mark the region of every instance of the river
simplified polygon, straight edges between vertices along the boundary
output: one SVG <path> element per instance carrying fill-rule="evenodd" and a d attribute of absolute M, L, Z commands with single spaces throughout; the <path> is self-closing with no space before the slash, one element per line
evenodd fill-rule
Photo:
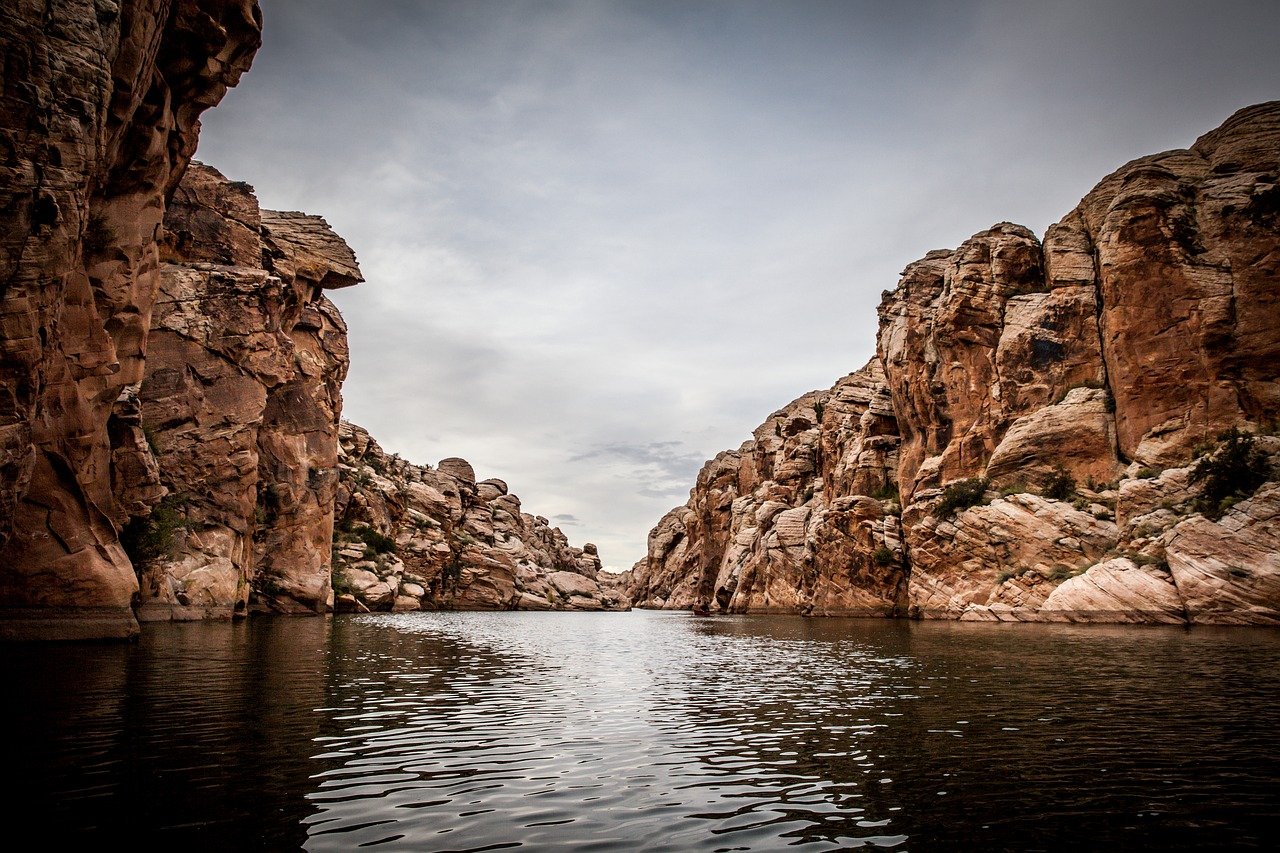
<path fill-rule="evenodd" d="M 2 658 L 9 824 L 32 829 L 48 845 L 110 840 L 164 849 L 608 850 L 813 851 L 866 847 L 900 850 L 1217 849 L 1267 846 L 1280 822 L 1280 630 L 1089 627 L 738 616 L 699 618 L 677 613 L 425 613 L 147 625 L 136 645 L 10 645 Z"/>

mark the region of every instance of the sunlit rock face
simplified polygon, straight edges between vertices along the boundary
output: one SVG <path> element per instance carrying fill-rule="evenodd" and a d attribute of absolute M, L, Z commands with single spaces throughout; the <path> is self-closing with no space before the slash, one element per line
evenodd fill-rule
<path fill-rule="evenodd" d="M 330 598 L 330 553 L 341 403 L 340 387 L 348 366 L 346 327 L 324 290 L 353 285 L 363 280 L 352 251 L 319 217 L 260 210 L 250 185 L 229 181 L 212 168 L 194 162 L 176 192 L 166 217 L 160 292 L 155 305 L 145 380 L 140 390 L 143 429 L 157 459 L 167 495 L 151 515 L 134 519 L 136 534 L 126 537 L 142 579 L 140 619 L 227 617 L 246 612 L 251 603 L 280 612 L 324 612 Z"/>
<path fill-rule="evenodd" d="M 650 533 L 648 555 L 628 574 L 628 590 L 641 606 L 684 608 L 700 602 L 728 611 L 905 614 L 929 618 L 1040 621 L 1271 623 L 1280 621 L 1275 510 L 1280 444 L 1272 437 L 1280 404 L 1280 102 L 1244 108 L 1189 148 L 1135 160 L 1107 177 L 1039 241 L 1028 229 L 1005 222 L 907 266 L 897 287 L 881 300 L 876 359 L 828 391 L 807 394 L 772 416 L 739 451 L 721 454 L 703 469 L 686 505 L 669 512 Z M 1267 485 L 1237 492 L 1220 511 L 1207 511 L 1195 465 L 1230 426 L 1255 435 Z M 978 478 L 973 499 L 955 504 L 956 483 Z"/>
<path fill-rule="evenodd" d="M 140 427 L 137 391 L 143 376 L 150 321 L 161 274 L 157 240 L 167 202 L 196 147 L 201 111 L 216 104 L 248 67 L 260 42 L 261 15 L 254 0 L 201 0 L 44 3 L 14 0 L 0 14 L 0 42 L 5 60 L 0 89 L 0 502 L 0 636 L 24 638 L 123 637 L 137 632 L 131 606 L 138 592 L 137 577 L 117 535 L 131 516 L 145 511 L 163 495 L 158 469 Z"/>
<path fill-rule="evenodd" d="M 335 606 L 338 611 L 446 609 L 509 610 L 628 610 L 629 603 L 613 574 L 603 571 L 595 545 L 571 546 L 564 534 L 544 517 L 523 512 L 521 502 L 500 478 L 477 481 L 472 465 L 457 457 L 441 460 L 436 467 L 415 465 L 383 450 L 362 427 L 344 422 L 341 426 L 336 513 L 337 525 L 333 535 Z"/>

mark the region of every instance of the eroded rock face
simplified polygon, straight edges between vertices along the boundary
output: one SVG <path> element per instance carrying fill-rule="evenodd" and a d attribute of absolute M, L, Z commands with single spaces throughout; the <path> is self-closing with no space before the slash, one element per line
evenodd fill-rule
<path fill-rule="evenodd" d="M 346 326 L 322 291 L 362 281 L 353 253 L 320 217 L 259 210 L 250 185 L 229 181 L 211 167 L 192 163 L 166 216 L 165 257 L 152 325 L 146 377 L 140 391 L 143 427 L 160 463 L 161 479 L 168 492 L 156 514 L 135 519 L 134 554 L 141 580 L 140 619 L 229 617 L 247 610 L 251 600 L 277 612 L 324 612 L 330 603 L 330 553 L 341 403 L 340 387 L 348 366 Z"/>
<path fill-rule="evenodd" d="M 649 535 L 649 556 L 632 568 L 628 582 L 632 598 L 639 606 L 685 608 L 703 601 L 726 611 L 880 615 L 894 614 L 906 603 L 898 509 L 890 486 L 897 461 L 898 436 L 882 369 L 874 360 L 827 391 L 808 393 L 772 415 L 737 452 L 722 453 L 704 466 L 687 504 L 670 512 Z"/>
<path fill-rule="evenodd" d="M 247 68 L 260 42 L 261 16 L 255 0 L 125 0 L 119 3 L 42 3 L 16 0 L 0 15 L 0 41 L 5 59 L 0 90 L 0 456 L 0 632 L 9 637 L 118 637 L 137 632 L 130 606 L 138 588 L 134 570 L 117 537 L 130 515 L 155 502 L 163 492 L 139 422 L 138 397 L 159 271 L 157 237 L 167 201 L 195 149 L 201 111 L 216 104 Z"/>
<path fill-rule="evenodd" d="M 589 543 L 580 548 L 571 546 L 563 533 L 544 518 L 523 512 L 519 497 L 508 493 L 506 482 L 494 478 L 477 483 L 471 464 L 455 456 L 440 461 L 436 468 L 416 465 L 384 452 L 362 427 L 342 422 L 336 528 L 333 536 L 335 608 L 345 611 L 443 609 L 490 610 L 626 610 L 631 604 L 613 576 L 602 570 L 596 547 Z"/>
<path fill-rule="evenodd" d="M 704 601 L 725 610 L 880 613 L 982 620 L 1270 623 L 1277 618 L 1275 508 L 1280 442 L 1262 434 L 1256 441 L 1270 461 L 1269 482 L 1215 520 L 1203 515 L 1192 461 L 1228 426 L 1259 435 L 1275 428 L 1280 409 L 1280 101 L 1243 109 L 1189 148 L 1136 160 L 1106 178 L 1040 241 L 1026 228 L 1002 222 L 952 250 L 934 251 L 907 267 L 897 288 L 883 296 L 876 360 L 829 391 L 807 394 L 773 416 L 737 452 L 721 454 L 704 467 L 686 505 L 669 512 L 650 534 L 648 556 L 629 573 L 628 585 L 638 605 L 681 608 Z M 969 505 L 954 506 L 952 485 L 973 477 Z"/>

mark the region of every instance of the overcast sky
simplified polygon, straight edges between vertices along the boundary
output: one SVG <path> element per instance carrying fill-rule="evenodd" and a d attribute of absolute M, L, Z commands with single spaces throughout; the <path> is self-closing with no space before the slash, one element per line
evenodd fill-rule
<path fill-rule="evenodd" d="M 322 214 L 357 252 L 367 282 L 332 295 L 349 323 L 353 366 L 344 389 L 346 417 L 368 428 L 385 448 L 422 464 L 462 455 L 485 477 L 503 477 L 531 512 L 548 516 L 577 544 L 595 541 L 607 566 L 623 570 L 644 555 L 646 534 L 668 508 L 684 502 L 702 461 L 740 443 L 776 408 L 861 366 L 874 352 L 875 306 L 906 264 L 933 248 L 949 248 L 998 221 L 1016 221 L 1042 234 L 1103 176 L 1133 157 L 1188 145 L 1241 106 L 1280 97 L 1280 2 L 1213 2 L 626 2 L 415 2 L 264 0 L 264 43 L 249 74 L 206 119 L 197 158 L 255 186 L 264 207 Z"/>

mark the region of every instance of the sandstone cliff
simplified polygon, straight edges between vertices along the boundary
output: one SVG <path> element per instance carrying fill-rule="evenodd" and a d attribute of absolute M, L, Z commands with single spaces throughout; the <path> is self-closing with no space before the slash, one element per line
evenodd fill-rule
<path fill-rule="evenodd" d="M 559 529 L 551 527 L 546 518 L 522 512 L 521 500 L 499 478 L 478 481 L 470 464 L 459 458 L 442 459 L 434 470 L 385 453 L 363 428 L 342 423 L 336 527 L 334 535 L 334 582 L 339 610 L 497 609 L 544 610 L 584 610 L 629 609 L 629 603 L 611 575 L 602 571 L 595 545 L 573 548 Z"/>
<path fill-rule="evenodd" d="M 142 434 L 136 392 L 141 382 L 153 301 L 159 284 L 158 235 L 166 204 L 196 146 L 201 111 L 216 104 L 247 68 L 260 42 L 261 14 L 254 0 L 136 0 L 53 3 L 14 0 L 0 17 L 4 65 L 0 72 L 0 435 L 0 633 L 4 636 L 126 636 L 136 631 L 131 605 L 139 589 L 134 570 L 117 537 L 131 515 L 144 511 L 162 495 L 157 468 Z"/>
<path fill-rule="evenodd" d="M 686 505 L 669 512 L 650 534 L 648 556 L 631 571 L 629 591 L 638 605 L 681 608 L 704 599 L 725 610 L 904 615 L 970 619 L 1226 623 L 1280 623 L 1280 439 L 1273 437 L 1280 400 L 1280 101 L 1243 109 L 1189 148 L 1135 160 L 1106 178 L 1040 240 L 1026 228 L 1002 222 L 953 251 L 935 251 L 911 265 L 881 303 L 877 354 L 871 363 L 824 392 L 811 392 L 773 415 L 742 448 L 706 463 Z"/>
<path fill-rule="evenodd" d="M 319 217 L 260 210 L 251 188 L 199 163 L 191 164 L 166 213 L 160 291 L 153 314 L 145 378 L 138 393 L 144 435 L 157 460 L 166 495 L 152 512 L 135 516 L 122 539 L 141 577 L 140 619 L 227 617 L 247 611 L 251 600 L 276 612 L 325 612 L 330 602 L 330 545 L 336 489 L 340 387 L 348 368 L 346 326 L 324 291 L 363 281 L 352 250 Z"/>
<path fill-rule="evenodd" d="M 498 479 L 477 484 L 467 462 L 449 458 L 434 471 L 387 455 L 361 428 L 341 423 L 341 385 L 348 368 L 346 326 L 324 292 L 363 281 L 353 252 L 318 216 L 261 210 L 249 184 L 229 181 L 214 169 L 192 162 L 166 213 L 160 294 L 155 305 L 145 379 L 138 394 L 144 436 L 157 461 L 165 496 L 151 512 L 134 517 L 122 540 L 142 579 L 140 619 L 227 618 L 254 610 L 289 613 L 324 613 L 331 609 L 600 609 L 620 606 L 619 596 L 598 584 L 599 561 L 593 546 L 576 549 L 542 518 L 520 513 L 520 503 Z"/>

